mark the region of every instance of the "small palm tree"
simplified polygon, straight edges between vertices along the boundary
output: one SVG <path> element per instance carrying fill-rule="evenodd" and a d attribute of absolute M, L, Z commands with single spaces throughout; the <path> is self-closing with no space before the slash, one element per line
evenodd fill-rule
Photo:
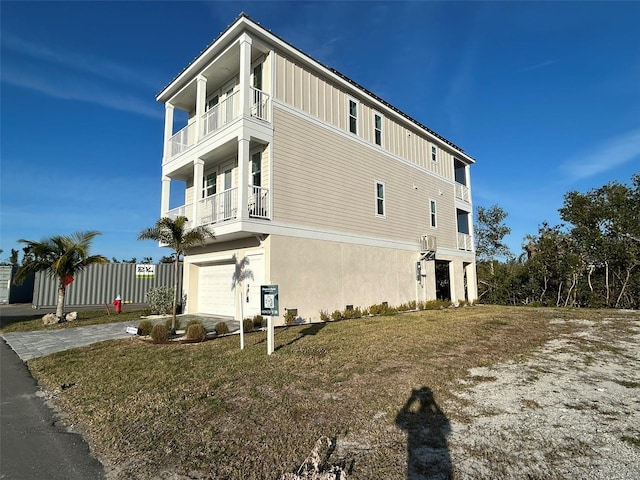
<path fill-rule="evenodd" d="M 40 242 L 22 239 L 17 242 L 26 244 L 23 263 L 16 272 L 14 283 L 19 284 L 30 274 L 41 271 L 45 271 L 58 279 L 58 298 L 56 315 L 60 321 L 64 314 L 65 296 L 67 287 L 76 275 L 89 265 L 108 263 L 108 259 L 101 255 L 89 255 L 92 240 L 101 233 L 97 231 L 89 231 L 85 232 L 77 232 L 68 236 L 55 236 L 45 239 Z"/>
<path fill-rule="evenodd" d="M 158 220 L 154 227 L 148 228 L 140 232 L 137 240 L 152 240 L 157 241 L 173 249 L 174 253 L 174 295 L 172 311 L 172 322 L 171 331 L 175 334 L 176 326 L 176 313 L 178 297 L 179 262 L 181 256 L 190 248 L 204 244 L 207 238 L 214 238 L 213 232 L 206 227 L 202 226 L 191 229 L 187 228 L 188 219 L 184 216 L 177 216 L 175 219 L 164 217 Z"/>
<path fill-rule="evenodd" d="M 244 319 L 243 308 L 244 301 L 243 300 L 243 290 L 242 285 L 245 280 L 252 279 L 254 278 L 252 271 L 247 268 L 250 262 L 248 257 L 244 256 L 242 260 L 238 261 L 235 253 L 232 257 L 234 261 L 235 265 L 231 288 L 233 290 L 237 290 L 239 294 L 240 306 L 240 316 L 239 320 L 240 324 L 240 347 L 242 351 L 244 348 L 244 327 L 243 323 Z"/>

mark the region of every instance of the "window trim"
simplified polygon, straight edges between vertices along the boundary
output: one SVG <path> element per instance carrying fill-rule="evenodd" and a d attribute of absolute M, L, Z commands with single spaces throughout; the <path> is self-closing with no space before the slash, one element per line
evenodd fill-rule
<path fill-rule="evenodd" d="M 429 201 L 429 224 L 430 228 L 435 229 L 437 229 L 437 203 L 435 199 L 430 198 Z"/>
<path fill-rule="evenodd" d="M 373 143 L 378 146 L 382 147 L 383 132 L 383 128 L 384 116 L 380 113 L 374 110 L 373 115 Z M 380 118 L 380 127 L 379 130 L 376 126 L 376 118 Z M 380 140 L 378 144 L 377 137 L 377 133 L 379 132 Z"/>
<path fill-rule="evenodd" d="M 438 163 L 438 149 L 437 145 L 433 144 L 431 144 L 431 161 L 434 163 Z"/>
<path fill-rule="evenodd" d="M 358 135 L 359 125 L 358 126 L 359 103 L 355 98 L 351 97 L 347 97 L 347 130 L 354 135 Z M 355 109 L 355 115 L 352 116 L 351 111 L 351 105 L 353 102 Z M 352 117 L 354 121 L 354 127 L 355 131 L 352 130 Z"/>
<path fill-rule="evenodd" d="M 385 182 L 377 180 L 374 183 L 375 212 L 377 217 L 386 218 L 386 189 Z M 380 185 L 382 188 L 382 196 L 378 196 L 378 188 Z M 382 208 L 382 213 L 380 213 L 380 205 Z"/>
<path fill-rule="evenodd" d="M 216 194 L 217 193 L 217 189 L 218 173 L 217 168 L 214 169 L 207 172 L 203 175 L 202 196 L 203 199 L 207 198 Z M 212 175 L 216 181 L 211 185 L 207 185 L 207 181 Z M 213 188 L 213 193 L 208 195 L 207 192 L 209 188 Z"/>
<path fill-rule="evenodd" d="M 250 176 L 251 186 L 262 187 L 263 175 L 263 167 L 262 169 L 263 161 L 262 157 L 263 153 L 263 149 L 256 149 L 251 152 L 250 157 Z M 259 156 L 260 162 L 260 168 L 259 172 L 260 178 L 260 185 L 256 185 L 254 182 L 254 172 L 253 170 L 254 160 L 253 160 L 256 155 Z"/>

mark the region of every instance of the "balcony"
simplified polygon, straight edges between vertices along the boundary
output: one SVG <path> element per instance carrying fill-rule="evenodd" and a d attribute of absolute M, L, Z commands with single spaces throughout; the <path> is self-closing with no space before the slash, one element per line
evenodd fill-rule
<path fill-rule="evenodd" d="M 457 232 L 457 238 L 458 250 L 473 251 L 473 239 L 471 235 L 463 233 Z"/>
<path fill-rule="evenodd" d="M 186 227 L 191 228 L 198 226 L 211 225 L 236 220 L 238 216 L 238 188 L 232 188 L 225 191 L 210 196 L 198 202 L 196 223 L 189 221 Z M 269 193 L 268 189 L 256 186 L 249 186 L 247 210 L 250 218 L 256 218 L 270 220 Z M 165 216 L 174 219 L 178 216 L 185 216 L 190 219 L 193 217 L 193 204 L 187 204 L 168 211 Z"/>
<path fill-rule="evenodd" d="M 169 140 L 170 148 L 169 150 L 171 158 L 182 153 L 198 143 L 221 129 L 241 117 L 239 92 L 234 92 L 218 104 L 210 108 L 201 118 L 201 131 L 197 132 L 197 122 L 193 122 L 183 128 L 172 136 Z M 270 96 L 259 89 L 251 88 L 251 97 L 250 116 L 261 121 L 270 122 Z"/>
<path fill-rule="evenodd" d="M 470 189 L 466 185 L 459 183 L 455 182 L 455 194 L 456 198 L 460 199 L 466 202 L 470 202 Z"/>

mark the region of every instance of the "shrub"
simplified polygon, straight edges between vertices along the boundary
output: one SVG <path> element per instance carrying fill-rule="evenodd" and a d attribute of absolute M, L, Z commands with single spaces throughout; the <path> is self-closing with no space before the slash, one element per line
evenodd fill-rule
<path fill-rule="evenodd" d="M 257 315 L 253 317 L 253 320 L 254 328 L 259 328 L 263 327 L 264 324 L 265 326 L 265 321 L 264 317 L 260 315 Z"/>
<path fill-rule="evenodd" d="M 324 310 L 321 310 L 320 313 L 320 320 L 324 322 L 330 321 L 331 319 L 331 318 L 328 312 Z"/>
<path fill-rule="evenodd" d="M 243 320 L 243 330 L 245 333 L 252 332 L 254 327 L 253 319 L 247 318 Z"/>
<path fill-rule="evenodd" d="M 186 333 L 186 339 L 191 340 L 203 341 L 206 337 L 207 332 L 205 328 L 202 323 L 195 321 L 197 322 L 190 322 L 190 324 L 187 328 Z"/>
<path fill-rule="evenodd" d="M 296 319 L 296 312 L 292 310 L 287 310 L 285 314 L 284 315 L 285 324 L 289 326 L 294 324 Z"/>
<path fill-rule="evenodd" d="M 174 290 L 172 287 L 162 286 L 149 290 L 146 294 L 147 303 L 152 314 L 165 314 L 172 313 Z"/>
<path fill-rule="evenodd" d="M 170 330 L 171 330 L 172 322 L 172 318 L 169 318 L 165 320 L 165 326 Z M 175 328 L 177 330 L 181 328 L 181 322 L 180 318 L 176 317 Z"/>
<path fill-rule="evenodd" d="M 151 321 L 149 320 L 143 320 L 139 323 L 138 328 L 138 332 L 136 333 L 140 336 L 146 336 L 150 335 L 153 325 Z"/>
<path fill-rule="evenodd" d="M 335 310 L 331 315 L 332 320 L 337 321 L 341 320 L 344 318 L 342 312 L 338 311 L 340 310 Z"/>
<path fill-rule="evenodd" d="M 194 324 L 202 324 L 202 322 L 198 320 L 194 319 L 192 319 L 188 321 L 185 326 L 185 329 L 186 331 L 189 327 L 190 326 Z"/>
<path fill-rule="evenodd" d="M 163 324 L 157 324 L 153 326 L 150 334 L 152 339 L 157 343 L 162 342 L 169 340 L 170 336 L 169 328 L 168 328 Z"/>
<path fill-rule="evenodd" d="M 227 334 L 229 333 L 229 329 L 227 323 L 223 321 L 221 321 L 215 325 L 215 331 L 217 335 L 222 335 Z"/>

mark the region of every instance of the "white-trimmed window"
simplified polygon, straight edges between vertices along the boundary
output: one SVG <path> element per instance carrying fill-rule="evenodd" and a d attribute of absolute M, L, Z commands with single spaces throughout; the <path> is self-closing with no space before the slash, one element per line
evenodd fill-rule
<path fill-rule="evenodd" d="M 382 144 L 382 117 L 379 113 L 374 113 L 374 140 L 375 144 L 381 146 Z"/>
<path fill-rule="evenodd" d="M 261 186 L 262 154 L 261 150 L 256 152 L 251 155 L 251 178 L 253 186 Z"/>
<path fill-rule="evenodd" d="M 349 131 L 354 134 L 357 134 L 357 129 L 358 107 L 358 103 L 353 99 L 348 99 L 348 113 Z"/>
<path fill-rule="evenodd" d="M 212 172 L 207 174 L 203 180 L 203 197 L 206 198 L 212 195 L 216 194 L 217 189 L 216 188 L 217 176 L 216 172 Z"/>
<path fill-rule="evenodd" d="M 433 228 L 437 228 L 437 215 L 436 210 L 437 212 L 436 201 L 434 200 L 430 200 L 430 227 Z"/>
<path fill-rule="evenodd" d="M 386 209 L 385 206 L 385 183 L 378 181 L 376 181 L 375 186 L 376 208 L 376 216 L 385 216 Z"/>
<path fill-rule="evenodd" d="M 432 162 L 437 162 L 438 160 L 438 151 L 437 146 L 433 145 L 431 145 L 431 158 Z"/>

